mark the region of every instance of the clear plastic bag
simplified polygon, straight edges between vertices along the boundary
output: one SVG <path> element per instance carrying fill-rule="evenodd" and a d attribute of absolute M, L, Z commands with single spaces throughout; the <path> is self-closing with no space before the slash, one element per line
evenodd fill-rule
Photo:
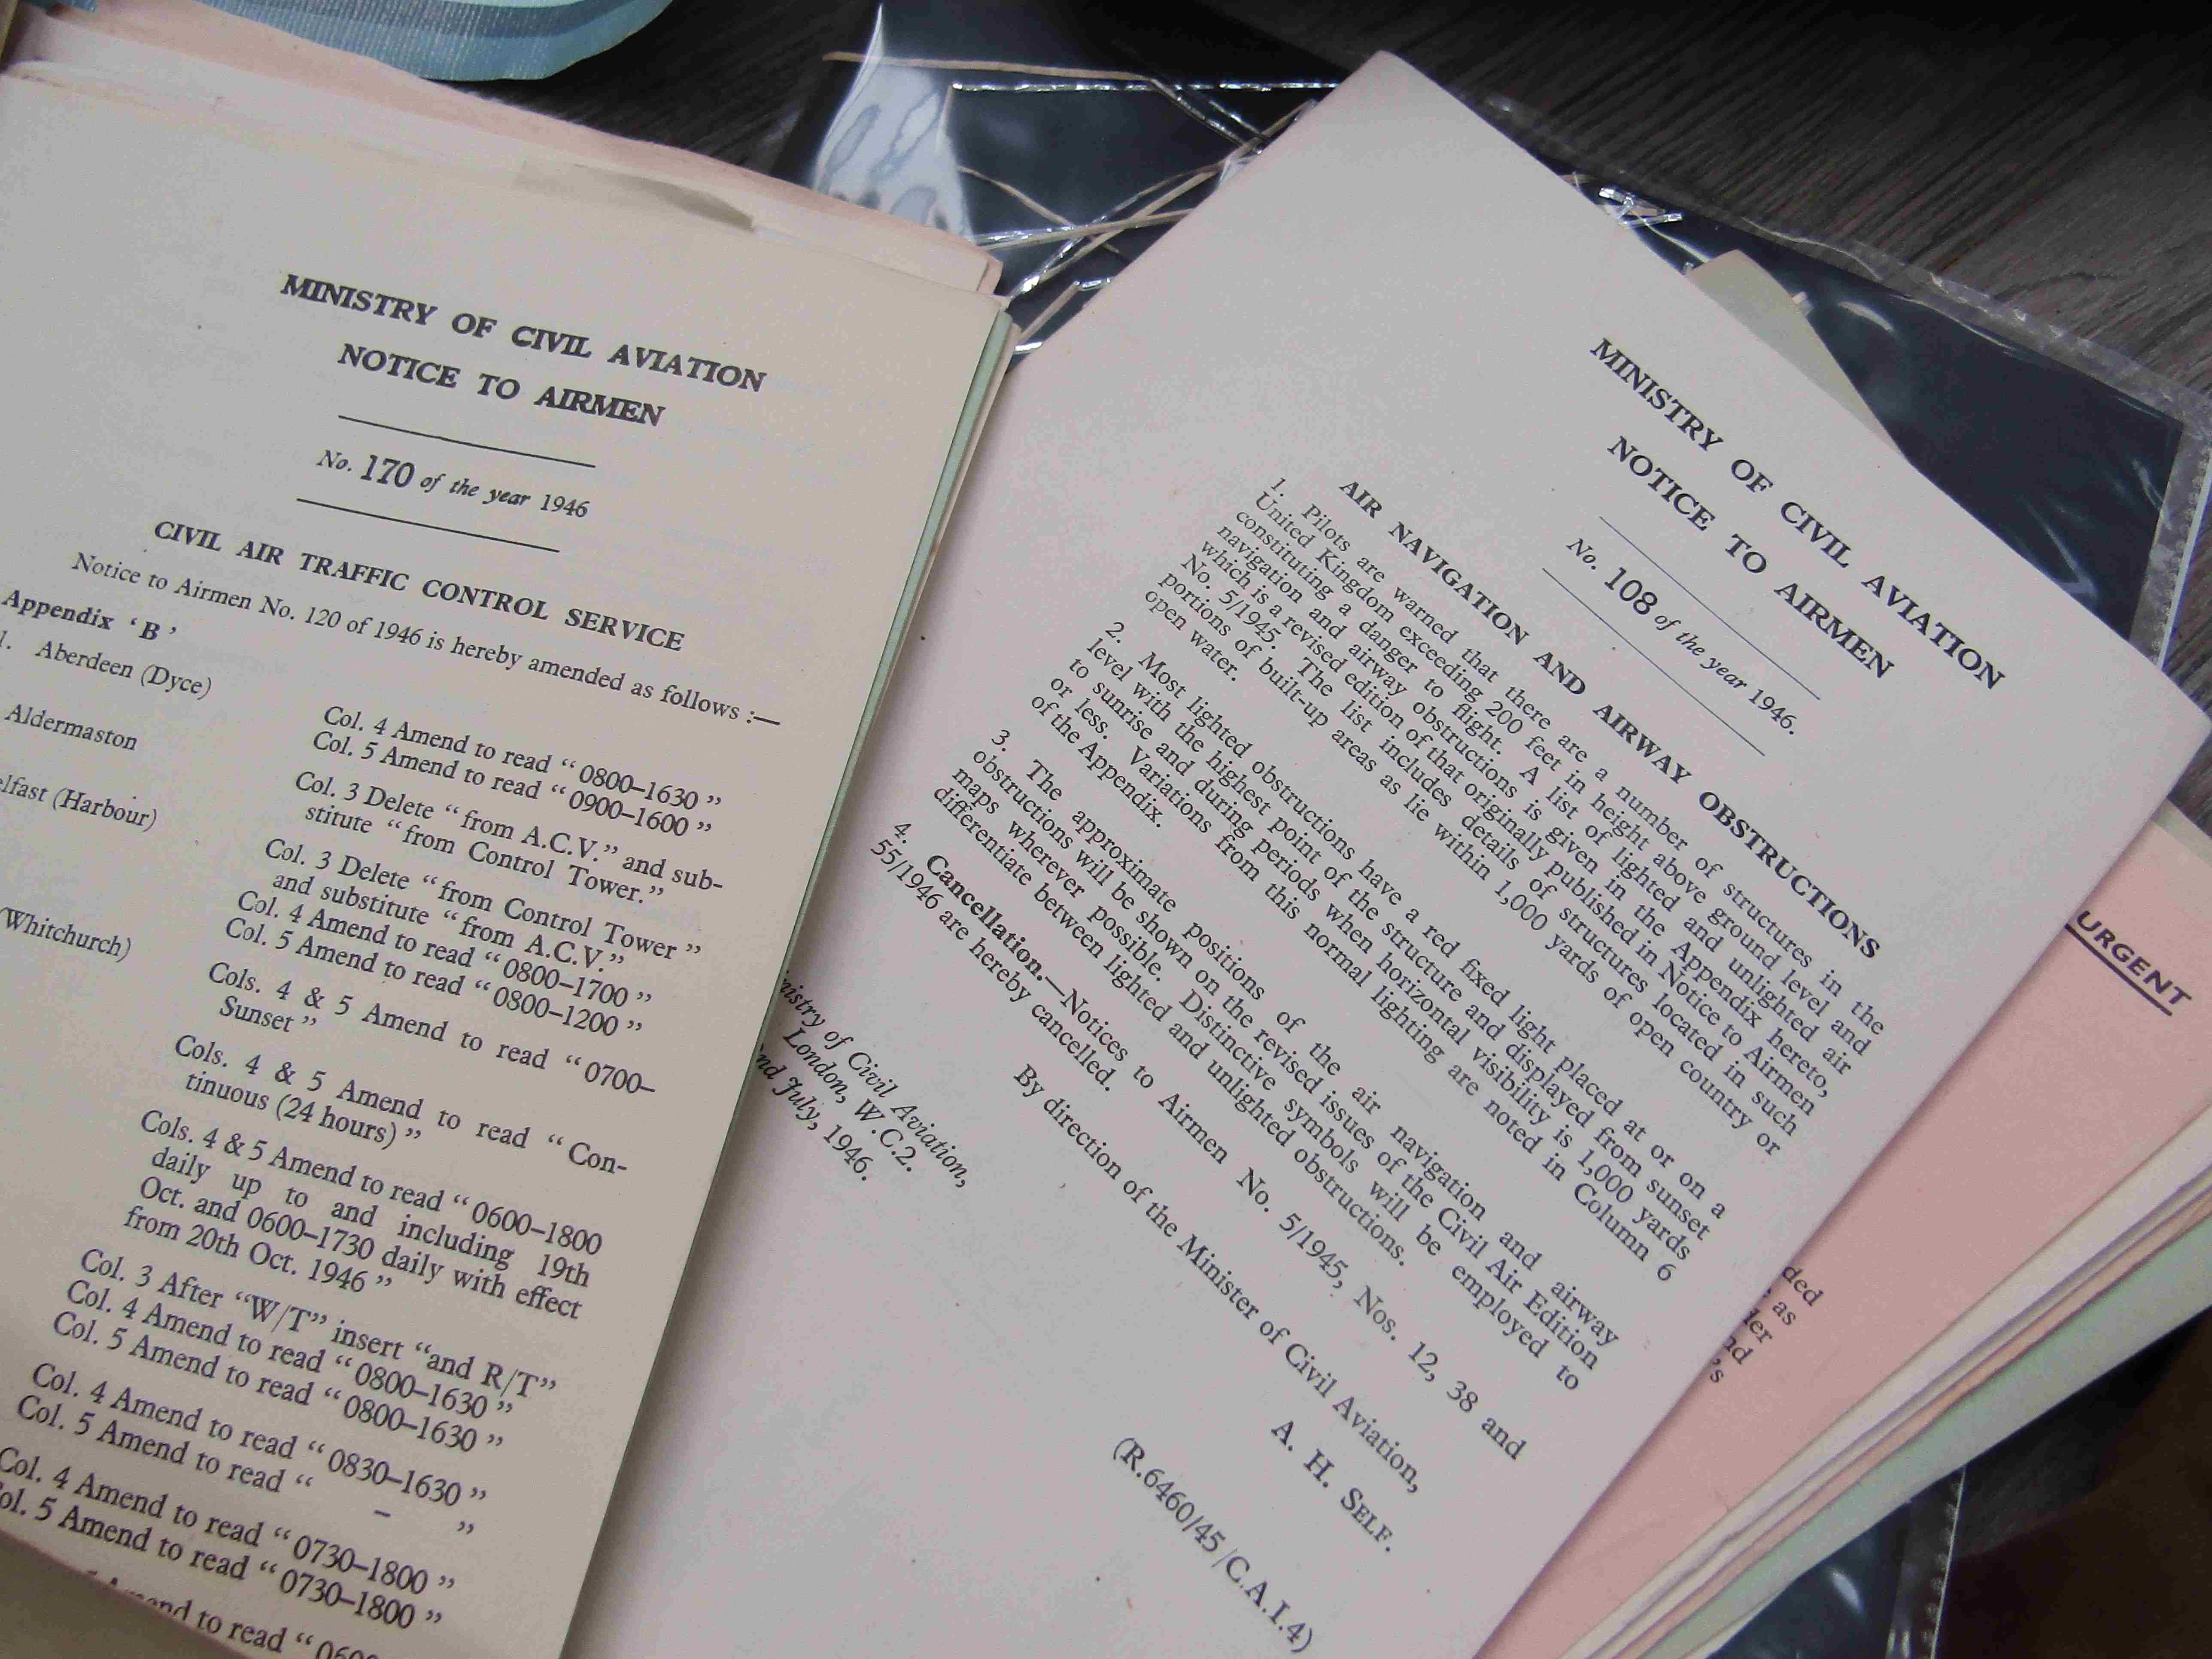
<path fill-rule="evenodd" d="M 1712 1659 L 1934 1659 L 1963 1489 L 1963 1474 L 1954 1474 L 1899 1508 L 1800 1577 L 1712 1651 Z"/>
<path fill-rule="evenodd" d="M 829 58 L 775 169 L 787 179 L 971 238 L 1005 262 L 1002 287 L 1029 352 L 1340 77 L 1336 67 L 1243 26 L 1193 7 L 1133 3 L 1080 9 L 1048 0 L 885 0 L 859 13 L 853 33 Z M 1618 166 L 1595 164 L 1522 107 L 1493 99 L 1476 106 L 1632 228 L 1656 253 L 1684 269 L 1739 247 L 1784 284 L 1907 458 L 1975 517 L 2154 660 L 2162 659 L 2205 505 L 2212 410 L 2197 395 L 2016 310 L 1874 252 L 1674 205 Z"/>
<path fill-rule="evenodd" d="M 1211 191 L 1224 173 L 1340 78 L 1333 66 L 1197 8 L 1137 4 L 1081 9 L 1052 3 L 953 4 L 893 0 L 866 13 L 866 27 L 826 62 L 828 72 L 779 157 L 777 173 L 820 191 L 966 236 L 1004 262 L 1003 293 L 1030 349 Z"/>

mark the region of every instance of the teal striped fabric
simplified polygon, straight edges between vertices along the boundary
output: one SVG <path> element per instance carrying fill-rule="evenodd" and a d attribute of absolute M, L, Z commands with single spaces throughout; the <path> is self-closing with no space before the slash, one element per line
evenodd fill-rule
<path fill-rule="evenodd" d="M 444 80 L 532 79 L 544 77 L 616 44 L 661 13 L 670 0 L 208 0 L 220 9 L 325 45 L 361 53 L 428 78 Z M 97 0 L 70 0 L 92 9 Z"/>

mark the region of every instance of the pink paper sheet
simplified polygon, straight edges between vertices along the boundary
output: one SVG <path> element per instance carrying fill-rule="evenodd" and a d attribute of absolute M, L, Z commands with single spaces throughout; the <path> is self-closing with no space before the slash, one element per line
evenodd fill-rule
<path fill-rule="evenodd" d="M 2212 1089 L 2212 869 L 2160 830 L 2148 830 L 2076 915 L 2092 942 L 2108 927 L 2115 939 L 2097 949 L 2070 930 L 2053 945 L 1908 1126 L 1873 1166 L 1785 1275 L 1589 1516 L 1483 1650 L 1483 1659 L 1555 1659 L 1753 1492 L 1791 1457 L 2031 1257 L 2204 1109 Z M 2122 945 L 2156 971 L 2131 970 L 2112 958 Z"/>
<path fill-rule="evenodd" d="M 1925 1428 L 1958 1401 L 2018 1358 L 2149 1258 L 2212 1215 L 2212 1195 L 2177 1209 L 2057 1297 L 2013 1334 L 1813 1486 L 1796 1496 L 1687 1593 L 1678 1593 L 1662 1612 L 1649 1615 L 1617 1651 L 1620 1659 L 1635 1659 L 1719 1593 L 1754 1562 L 1818 1515 L 1865 1474 Z"/>

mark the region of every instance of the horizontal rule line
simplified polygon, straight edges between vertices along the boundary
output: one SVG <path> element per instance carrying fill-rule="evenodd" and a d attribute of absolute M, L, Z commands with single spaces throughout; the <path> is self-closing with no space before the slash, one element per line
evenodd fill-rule
<path fill-rule="evenodd" d="M 295 498 L 297 502 L 337 512 L 421 528 L 556 554 L 562 550 L 556 547 L 532 543 L 422 521 L 418 521 L 301 497 Z"/>
<path fill-rule="evenodd" d="M 1601 514 L 1599 521 L 1662 573 L 1694 602 L 1775 669 L 1817 701 L 1822 700 L 1818 693 L 1718 612 L 1668 568 Z"/>
<path fill-rule="evenodd" d="M 339 420 L 376 428 L 486 451 L 596 470 L 594 463 L 488 444 L 340 414 Z"/>
<path fill-rule="evenodd" d="M 2092 954 L 2094 957 L 2163 1015 L 2172 1018 L 2172 1011 L 2137 982 L 2098 946 L 2069 922 L 2064 930 Z"/>
<path fill-rule="evenodd" d="M 1543 573 L 1571 599 L 1618 638 L 1696 706 L 1764 758 L 1765 751 L 1694 695 L 1639 646 L 1577 594 L 1547 568 Z"/>

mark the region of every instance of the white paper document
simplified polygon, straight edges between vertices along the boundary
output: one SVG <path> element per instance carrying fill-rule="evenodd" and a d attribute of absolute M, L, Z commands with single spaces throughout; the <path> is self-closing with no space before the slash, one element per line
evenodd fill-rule
<path fill-rule="evenodd" d="M 893 629 L 917 582 L 947 472 L 1004 335 L 994 301 L 692 219 L 584 208 L 380 155 L 167 114 L 36 67 L 0 79 L 0 297 L 12 422 L 0 470 L 0 1364 L 12 1411 L 0 1437 L 0 1528 L 240 1650 L 307 1656 L 550 1656 L 558 1650 L 771 989 Z"/>
<path fill-rule="evenodd" d="M 1969 1040 L 2148 814 L 2206 728 L 2174 689 L 1627 235 L 1411 70 L 1376 61 L 1164 240 L 1019 374 L 1003 400 L 780 1001 L 578 1622 L 580 1656 L 749 1652 L 1470 1654 L 1759 1292 Z"/>

